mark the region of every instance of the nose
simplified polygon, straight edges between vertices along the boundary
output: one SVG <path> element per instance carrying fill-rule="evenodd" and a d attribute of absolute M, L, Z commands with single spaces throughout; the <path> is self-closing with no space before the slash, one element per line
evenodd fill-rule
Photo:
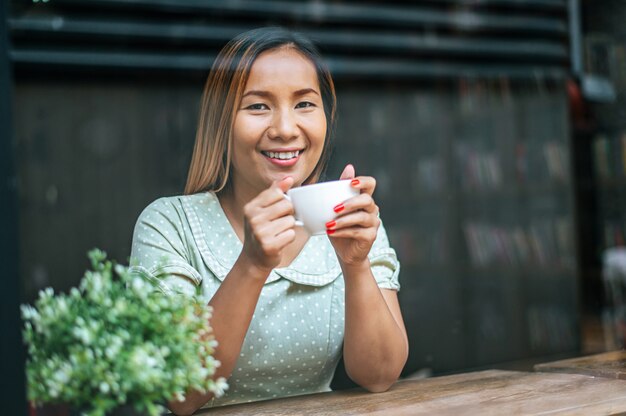
<path fill-rule="evenodd" d="M 298 137 L 299 129 L 295 114 L 289 109 L 277 111 L 272 119 L 272 123 L 268 132 L 270 139 L 289 141 Z"/>

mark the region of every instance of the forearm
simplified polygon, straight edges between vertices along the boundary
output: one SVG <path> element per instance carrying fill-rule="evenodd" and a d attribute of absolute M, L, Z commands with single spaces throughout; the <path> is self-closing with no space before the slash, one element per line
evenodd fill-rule
<path fill-rule="evenodd" d="M 371 391 L 383 391 L 389 388 L 398 378 L 408 356 L 408 344 L 402 323 L 398 322 L 390 310 L 372 274 L 369 262 L 358 267 L 348 267 L 342 265 L 346 288 L 346 315 L 344 349 L 344 359 L 347 373 L 354 382 Z"/>
<path fill-rule="evenodd" d="M 269 273 L 263 273 L 240 257 L 209 302 L 213 309 L 212 317 L 210 322 L 215 338 L 218 343 L 213 357 L 221 362 L 213 378 L 230 377 L 234 368 L 251 321 L 264 283 Z M 192 413 L 212 398 L 212 393 L 202 394 L 197 391 L 192 391 L 187 394 L 185 402 L 176 402 L 170 403 L 170 409 L 176 414 L 183 415 Z"/>

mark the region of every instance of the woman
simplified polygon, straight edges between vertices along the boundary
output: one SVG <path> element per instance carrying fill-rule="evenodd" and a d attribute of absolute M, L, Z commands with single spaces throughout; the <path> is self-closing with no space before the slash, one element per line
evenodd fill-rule
<path fill-rule="evenodd" d="M 164 291 L 178 291 L 203 298 L 214 308 L 211 323 L 218 346 L 214 356 L 222 363 L 215 377 L 227 377 L 230 387 L 225 396 L 214 400 L 210 395 L 191 391 L 183 402 L 169 403 L 175 414 L 189 414 L 208 403 L 218 405 L 330 390 L 329 385 L 342 351 L 347 373 L 356 383 L 373 392 L 385 391 L 396 381 L 407 358 L 408 344 L 397 298 L 399 265 L 378 218 L 378 208 L 372 198 L 376 180 L 365 176 L 355 177 L 354 167 L 347 165 L 340 178 L 350 179 L 361 194 L 336 207 L 337 219 L 327 224 L 327 236 L 309 236 L 303 228 L 295 226 L 293 207 L 283 195 L 289 188 L 316 182 L 327 164 L 336 101 L 333 82 L 313 45 L 300 35 L 278 28 L 263 28 L 241 34 L 227 44 L 216 59 L 204 89 L 198 131 L 184 196 L 158 199 L 143 211 L 136 225 L 131 256 L 138 270 L 157 280 Z"/>

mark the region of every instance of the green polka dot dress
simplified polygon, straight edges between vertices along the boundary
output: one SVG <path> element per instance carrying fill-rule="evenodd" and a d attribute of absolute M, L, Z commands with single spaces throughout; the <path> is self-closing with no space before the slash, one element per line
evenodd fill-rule
<path fill-rule="evenodd" d="M 215 406 L 327 391 L 341 354 L 344 332 L 345 310 L 345 289 L 341 270 L 334 251 L 326 235 L 311 237 L 298 256 L 288 267 L 272 270 L 262 291 L 236 365 L 229 381 L 229 389 L 223 397 L 209 402 L 206 406 Z M 165 293 L 180 292 L 209 301 L 241 253 L 242 245 L 227 219 L 217 197 L 212 192 L 192 195 L 162 198 L 152 203 L 141 213 L 134 230 L 131 258 L 132 271 L 143 275 L 157 283 Z M 399 290 L 398 274 L 400 267 L 394 250 L 390 246 L 382 225 L 369 256 L 374 276 L 380 288 Z"/>

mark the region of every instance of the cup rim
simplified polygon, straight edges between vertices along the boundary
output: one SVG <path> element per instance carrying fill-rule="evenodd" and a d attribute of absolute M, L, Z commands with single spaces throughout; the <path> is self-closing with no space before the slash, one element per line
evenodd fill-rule
<path fill-rule="evenodd" d="M 302 185 L 288 190 L 287 193 L 296 192 L 303 189 L 309 189 L 319 187 L 326 185 L 331 184 L 342 182 L 348 182 L 352 180 L 350 179 L 341 179 L 339 180 L 327 181 L 323 182 L 319 182 L 312 184 L 306 185 Z"/>

